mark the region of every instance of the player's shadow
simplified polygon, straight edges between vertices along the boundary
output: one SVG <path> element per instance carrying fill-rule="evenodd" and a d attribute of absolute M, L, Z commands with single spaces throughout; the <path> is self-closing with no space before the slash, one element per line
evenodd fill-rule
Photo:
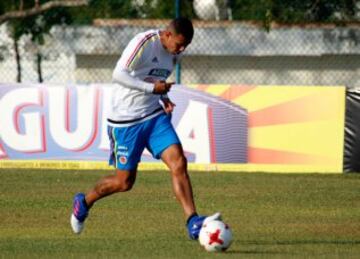
<path fill-rule="evenodd" d="M 254 254 L 269 254 L 273 255 L 278 254 L 278 255 L 293 254 L 293 253 L 274 251 L 270 251 L 262 250 L 264 251 L 255 250 L 247 249 L 249 250 L 243 249 L 245 250 L 239 249 L 229 249 L 231 250 L 224 252 L 227 254 L 244 254 L 242 255 L 249 254 L 247 255 Z"/>
<path fill-rule="evenodd" d="M 281 247 L 278 251 L 270 251 L 266 246 L 279 246 L 306 245 L 312 245 L 310 244 L 316 245 L 323 244 L 352 245 L 356 245 L 360 244 L 360 240 L 305 240 L 283 241 L 243 241 L 238 242 L 238 245 L 243 246 L 254 246 L 256 247 L 248 248 L 244 247 L 243 249 L 231 249 L 231 246 L 225 254 L 240 254 L 247 255 L 254 254 L 283 255 L 296 255 L 296 252 L 281 251 Z"/>
<path fill-rule="evenodd" d="M 316 244 L 337 244 L 342 245 L 340 244 L 351 245 L 355 245 L 360 244 L 360 240 L 300 240 L 284 241 L 279 240 L 275 241 L 244 241 L 240 242 L 241 244 L 246 245 L 297 245 Z"/>

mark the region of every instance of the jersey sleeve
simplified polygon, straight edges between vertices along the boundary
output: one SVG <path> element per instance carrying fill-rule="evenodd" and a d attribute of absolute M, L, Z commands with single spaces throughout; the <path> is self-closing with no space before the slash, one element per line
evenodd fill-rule
<path fill-rule="evenodd" d="M 150 33 L 145 35 L 138 35 L 132 39 L 124 50 L 120 59 L 118 62 L 117 66 L 119 66 L 123 69 L 126 69 L 130 71 L 136 70 L 147 58 L 151 53 L 151 44 L 155 39 L 156 33 Z"/>
<path fill-rule="evenodd" d="M 114 83 L 118 83 L 128 88 L 133 89 L 139 90 L 149 94 L 153 93 L 154 85 L 153 83 L 148 83 L 137 78 L 131 76 L 128 70 L 122 69 L 118 67 L 114 70 L 112 78 Z"/>
<path fill-rule="evenodd" d="M 154 33 L 150 33 L 144 36 L 142 35 L 138 35 L 131 40 L 123 52 L 121 57 L 117 63 L 115 68 L 113 72 L 113 80 L 115 83 L 119 83 L 126 87 L 143 91 L 147 93 L 152 93 L 155 84 L 151 83 L 145 82 L 137 78 L 131 77 L 130 73 L 140 67 L 142 63 L 146 61 L 148 56 L 151 55 L 151 43 L 154 39 L 154 37 L 158 34 Z"/>

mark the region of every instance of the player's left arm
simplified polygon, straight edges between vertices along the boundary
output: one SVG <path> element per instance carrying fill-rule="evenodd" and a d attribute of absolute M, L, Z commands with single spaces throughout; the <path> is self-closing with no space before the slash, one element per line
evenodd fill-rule
<path fill-rule="evenodd" d="M 167 94 L 165 94 L 161 96 L 161 101 L 162 101 L 165 112 L 168 114 L 172 113 L 176 105 L 171 101 Z"/>
<path fill-rule="evenodd" d="M 176 105 L 176 104 L 171 101 L 167 94 L 162 94 L 161 96 L 161 100 L 163 104 L 164 108 L 164 109 L 167 114 L 172 113 Z M 183 55 L 182 53 L 180 54 L 178 54 L 173 60 L 173 64 L 174 66 L 179 63 Z"/>

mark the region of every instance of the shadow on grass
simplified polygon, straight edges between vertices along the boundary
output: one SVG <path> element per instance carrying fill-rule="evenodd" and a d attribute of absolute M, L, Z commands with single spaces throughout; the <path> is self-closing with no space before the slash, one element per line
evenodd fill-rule
<path fill-rule="evenodd" d="M 244 247 L 243 249 L 229 249 L 226 254 L 252 255 L 250 254 L 257 255 L 255 254 L 262 255 L 280 255 L 278 256 L 285 255 L 283 256 L 299 255 L 298 251 L 280 251 L 284 249 L 279 248 L 275 252 L 273 248 L 271 251 L 269 246 L 284 246 L 307 245 L 322 245 L 320 244 L 329 245 L 356 245 L 360 244 L 360 240 L 301 240 L 283 241 L 277 240 L 279 241 L 259 241 L 238 241 L 237 243 L 244 246 L 255 246 L 257 247 L 248 248 Z"/>
<path fill-rule="evenodd" d="M 240 241 L 241 244 L 252 245 L 305 245 L 310 244 L 308 245 L 315 244 L 330 244 L 349 245 L 355 245 L 360 244 L 360 240 L 302 240 L 282 241 L 278 241 L 274 240 L 276 241 Z"/>
<path fill-rule="evenodd" d="M 293 253 L 277 251 L 267 251 L 251 250 L 247 250 L 233 249 L 235 250 L 230 250 L 225 252 L 225 254 L 240 254 L 264 254 L 273 255 L 277 254 L 278 255 L 283 255 L 288 254 L 286 255 L 295 254 Z"/>

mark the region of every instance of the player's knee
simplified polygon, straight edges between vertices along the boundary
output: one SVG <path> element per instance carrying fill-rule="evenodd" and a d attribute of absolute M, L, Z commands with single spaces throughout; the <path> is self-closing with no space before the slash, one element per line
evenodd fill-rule
<path fill-rule="evenodd" d="M 136 170 L 129 171 L 125 171 L 117 170 L 116 173 L 117 178 L 116 176 L 114 183 L 116 192 L 125 192 L 131 190 L 134 184 L 136 177 Z"/>
<path fill-rule="evenodd" d="M 122 187 L 123 192 L 128 191 L 130 191 L 131 190 L 133 186 L 133 182 L 125 182 Z"/>
<path fill-rule="evenodd" d="M 117 181 L 116 186 L 116 192 L 123 192 L 130 191 L 132 188 L 133 187 L 133 183 L 132 182 L 122 181 Z"/>
<path fill-rule="evenodd" d="M 181 174 L 186 172 L 187 164 L 187 160 L 185 156 L 181 155 L 172 161 L 171 169 L 174 173 Z"/>
<path fill-rule="evenodd" d="M 115 186 L 116 192 L 123 192 L 130 191 L 132 189 L 134 182 L 130 180 L 125 180 L 117 179 L 116 184 L 115 182 Z"/>

